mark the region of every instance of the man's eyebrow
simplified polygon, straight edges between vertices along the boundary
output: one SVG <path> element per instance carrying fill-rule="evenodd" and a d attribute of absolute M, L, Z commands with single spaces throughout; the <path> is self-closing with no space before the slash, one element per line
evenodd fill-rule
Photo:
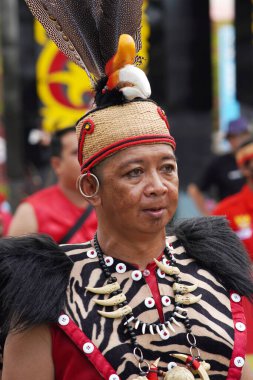
<path fill-rule="evenodd" d="M 165 160 L 172 160 L 176 162 L 177 160 L 178 159 L 174 156 L 176 155 L 170 154 L 167 155 L 162 158 L 163 162 Z"/>
<path fill-rule="evenodd" d="M 144 162 L 144 160 L 140 159 L 130 159 L 128 160 L 123 162 L 119 167 L 120 169 L 132 164 L 143 164 Z"/>
<path fill-rule="evenodd" d="M 139 159 L 135 158 L 137 159 L 130 159 L 123 162 L 119 167 L 120 169 L 132 164 L 144 164 L 144 160 L 143 159 Z M 163 156 L 161 160 L 164 161 L 168 160 L 172 160 L 176 162 L 177 161 L 176 157 L 172 154 L 167 154 L 169 155 Z"/>

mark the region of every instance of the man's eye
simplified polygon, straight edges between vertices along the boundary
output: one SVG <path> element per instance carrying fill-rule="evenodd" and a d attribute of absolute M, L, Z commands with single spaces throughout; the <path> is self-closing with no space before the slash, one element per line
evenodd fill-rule
<path fill-rule="evenodd" d="M 165 165 L 163 168 L 163 171 L 167 173 L 171 173 L 175 171 L 175 165 L 171 164 L 167 164 L 169 165 Z"/>
<path fill-rule="evenodd" d="M 142 174 L 142 170 L 138 168 L 134 169 L 127 173 L 127 176 L 131 178 L 137 177 L 141 175 Z"/>

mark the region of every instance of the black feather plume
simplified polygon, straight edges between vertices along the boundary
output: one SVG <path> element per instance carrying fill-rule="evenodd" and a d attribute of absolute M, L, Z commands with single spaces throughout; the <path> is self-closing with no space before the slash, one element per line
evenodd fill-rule
<path fill-rule="evenodd" d="M 86 70 L 87 73 L 93 81 L 98 80 L 105 75 L 105 65 L 110 58 L 116 53 L 119 36 L 124 33 L 131 35 L 136 40 L 137 52 L 141 46 L 140 30 L 143 0 L 40 0 L 25 0 L 34 16 L 40 21 L 50 37 L 67 57 Z"/>

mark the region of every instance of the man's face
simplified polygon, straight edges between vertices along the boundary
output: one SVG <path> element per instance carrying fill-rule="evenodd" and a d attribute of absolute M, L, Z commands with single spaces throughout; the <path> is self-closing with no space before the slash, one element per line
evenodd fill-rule
<path fill-rule="evenodd" d="M 101 186 L 99 191 L 100 203 L 98 207 L 98 215 L 103 214 L 110 224 L 115 230 L 148 233 L 153 233 L 163 229 L 172 218 L 176 210 L 178 199 L 178 177 L 176 160 L 172 149 L 169 145 L 163 144 L 155 144 L 151 145 L 141 145 L 123 150 L 103 162 L 100 169 Z"/>
<path fill-rule="evenodd" d="M 60 157 L 57 157 L 56 163 L 54 166 L 55 171 L 59 179 L 63 184 L 69 188 L 74 189 L 76 188 L 76 182 L 77 178 L 80 174 L 80 166 L 78 162 L 77 155 L 77 140 L 75 131 L 70 131 L 61 137 L 61 142 L 62 148 Z"/>
<path fill-rule="evenodd" d="M 246 131 L 246 132 L 241 133 L 237 135 L 231 135 L 228 137 L 228 141 L 231 146 L 232 150 L 234 151 L 246 140 L 250 137 L 250 133 Z"/>
<path fill-rule="evenodd" d="M 243 175 L 246 179 L 249 182 L 253 183 L 253 158 L 248 160 L 241 166 L 241 168 L 240 169 Z"/>

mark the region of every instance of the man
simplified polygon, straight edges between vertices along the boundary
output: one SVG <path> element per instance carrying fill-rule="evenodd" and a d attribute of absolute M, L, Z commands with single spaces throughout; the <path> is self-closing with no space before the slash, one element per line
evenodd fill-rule
<path fill-rule="evenodd" d="M 252 137 L 240 145 L 235 154 L 237 165 L 246 181 L 246 183 L 241 190 L 241 191 L 231 196 L 226 198 L 217 205 L 213 212 L 213 215 L 225 215 L 229 221 L 232 228 L 243 243 L 253 263 L 253 139 Z M 247 353 L 253 355 L 253 309 L 251 304 L 245 303 L 246 316 L 248 319 L 248 338 Z"/>
<path fill-rule="evenodd" d="M 188 187 L 188 194 L 190 195 L 201 214 L 206 215 L 211 214 L 213 203 L 222 199 L 239 191 L 244 183 L 244 179 L 236 164 L 234 153 L 238 146 L 246 139 L 250 137 L 250 132 L 248 123 L 246 119 L 242 117 L 231 121 L 229 121 L 228 130 L 225 136 L 231 147 L 231 152 L 219 156 L 215 156 L 209 163 L 196 183 L 191 183 Z M 209 202 L 207 199 L 207 193 L 208 194 Z"/>
<path fill-rule="evenodd" d="M 253 261 L 253 138 L 250 138 L 240 145 L 235 154 L 237 165 L 246 181 L 246 183 L 243 187 L 240 192 L 226 198 L 217 205 L 213 212 L 213 215 L 225 215 L 229 221 L 231 226 L 245 246 L 245 247 Z"/>
<path fill-rule="evenodd" d="M 80 173 L 80 168 L 76 157 L 77 153 L 77 145 L 75 129 L 73 126 L 59 131 L 53 136 L 51 145 L 52 149 L 51 165 L 57 178 L 57 184 L 45 189 L 41 190 L 25 199 L 23 203 L 18 207 L 11 223 L 8 234 L 12 236 L 16 236 L 35 232 L 50 234 L 58 243 L 65 243 L 69 242 L 74 243 L 89 239 L 93 236 L 97 226 L 96 218 L 94 210 L 88 206 L 88 202 L 83 198 L 76 188 L 76 182 L 77 178 Z"/>
<path fill-rule="evenodd" d="M 175 214 L 178 197 L 178 175 L 175 154 L 175 139 L 171 136 L 166 115 L 149 97 L 150 93 L 146 75 L 133 65 L 135 58 L 135 47 L 133 37 L 121 34 L 117 53 L 112 49 L 100 82 L 97 87 L 96 106 L 77 123 L 78 156 L 82 174 L 78 180 L 79 190 L 95 209 L 98 219 L 98 229 L 93 241 L 81 244 L 58 246 L 48 239 L 41 237 L 12 238 L 0 241 L 0 274 L 4 279 L 1 290 L 2 313 L 5 319 L 4 331 L 9 332 L 5 346 L 3 365 L 3 380 L 144 380 L 195 379 L 212 380 L 219 379 L 248 380 L 252 374 L 245 364 L 244 348 L 246 335 L 242 303 L 242 295 L 250 297 L 253 292 L 253 284 L 250 278 L 248 260 L 237 239 L 222 218 L 204 218 L 186 221 L 169 229 L 170 236 L 166 237 L 166 226 Z M 65 9 L 62 1 L 53 3 L 47 20 L 55 20 L 55 13 Z M 98 15 L 100 22 L 108 4 L 106 0 L 101 8 L 97 2 L 95 12 L 89 14 Z M 132 12 L 132 6 L 141 5 L 139 1 L 123 1 L 135 16 L 137 12 Z M 80 10 L 85 8 L 74 7 L 77 19 L 83 20 Z M 38 3 L 29 1 L 36 11 L 41 15 Z M 117 10 L 122 1 L 114 3 Z M 126 12 L 115 12 L 123 17 Z M 113 13 L 110 3 L 110 20 Z M 91 25 L 98 25 L 96 18 Z"/>

